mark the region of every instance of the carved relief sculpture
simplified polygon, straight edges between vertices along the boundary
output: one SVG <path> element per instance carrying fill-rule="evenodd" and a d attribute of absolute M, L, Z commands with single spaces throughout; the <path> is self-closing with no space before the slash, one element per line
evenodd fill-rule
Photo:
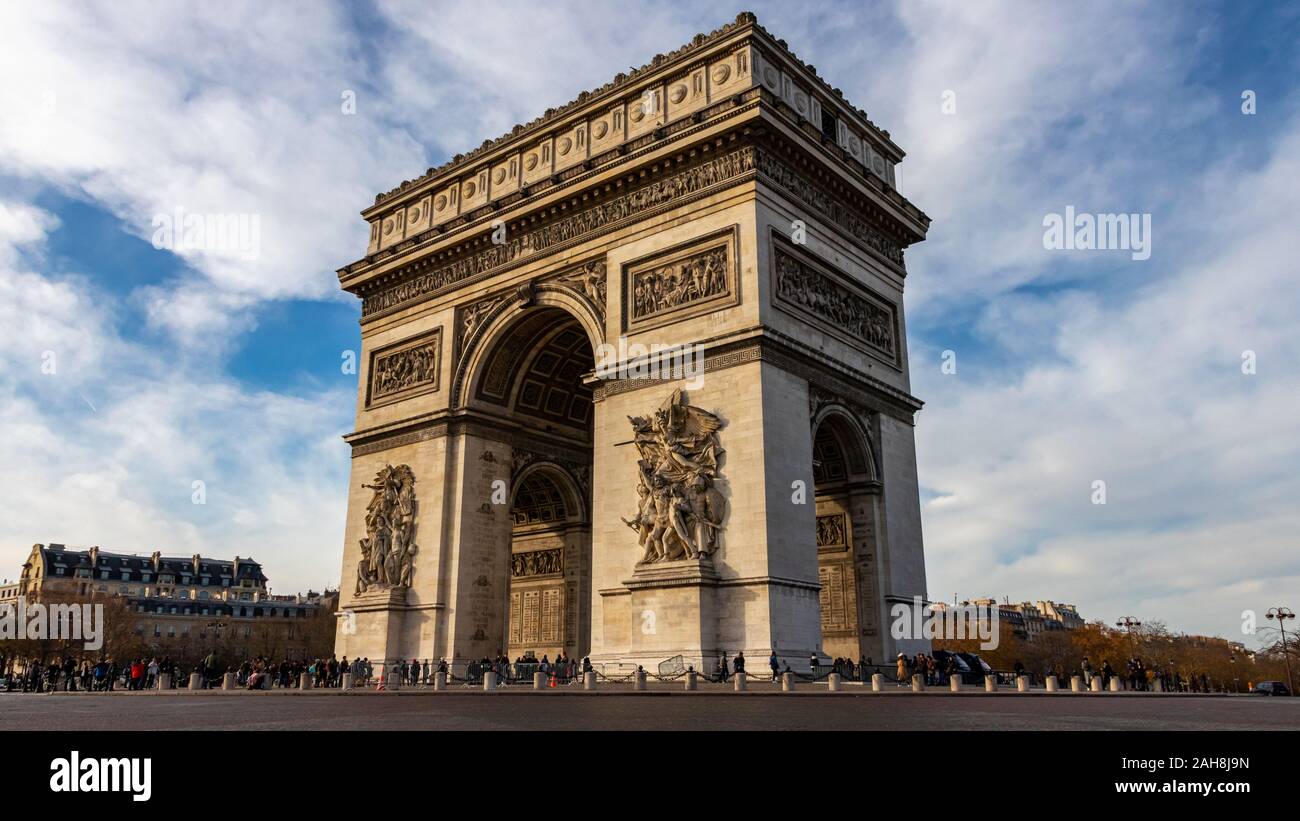
<path fill-rule="evenodd" d="M 777 298 L 804 311 L 881 354 L 893 362 L 897 358 L 893 311 L 844 286 L 833 278 L 780 249 L 774 248 L 775 288 Z"/>
<path fill-rule="evenodd" d="M 843 546 L 847 544 L 844 514 L 836 514 L 817 516 L 816 522 L 817 547 L 832 547 Z"/>
<path fill-rule="evenodd" d="M 723 423 L 716 415 L 686 403 L 686 395 L 678 388 L 652 418 L 630 417 L 639 454 L 639 509 L 633 520 L 622 520 L 639 534 L 638 544 L 645 550 L 639 564 L 686 559 L 707 559 L 716 550 L 726 508 L 725 498 L 715 486 L 723 451 L 719 444 L 717 432 Z"/>
<path fill-rule="evenodd" d="M 727 249 L 724 245 L 676 262 L 635 273 L 631 282 L 633 302 L 632 315 L 634 319 L 640 319 L 675 309 L 684 305 L 725 293 L 727 289 Z"/>
<path fill-rule="evenodd" d="M 591 305 L 599 318 L 603 321 L 606 313 L 606 266 L 604 260 L 596 260 L 581 266 L 574 271 L 560 276 L 558 281 L 582 294 Z"/>
<path fill-rule="evenodd" d="M 394 350 L 376 352 L 371 365 L 369 398 L 372 403 L 425 388 L 437 390 L 441 365 L 441 328 L 413 343 L 405 343 Z"/>
<path fill-rule="evenodd" d="M 394 466 L 388 465 L 378 472 L 373 483 L 362 486 L 375 491 L 366 512 L 366 536 L 360 540 L 361 552 L 357 573 L 356 595 L 371 591 L 410 587 L 413 558 L 416 551 L 414 540 L 417 505 L 414 490 L 415 479 L 411 468 L 406 465 Z"/>
<path fill-rule="evenodd" d="M 563 567 L 562 548 L 549 549 L 520 552 L 512 555 L 512 576 L 516 578 L 562 573 Z"/>

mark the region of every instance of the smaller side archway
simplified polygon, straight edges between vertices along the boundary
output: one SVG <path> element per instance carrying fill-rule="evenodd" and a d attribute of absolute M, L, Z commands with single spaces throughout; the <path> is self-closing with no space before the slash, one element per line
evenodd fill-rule
<path fill-rule="evenodd" d="M 836 403 L 823 408 L 812 421 L 813 467 L 816 508 L 815 549 L 817 553 L 822 653 L 830 659 L 873 664 L 885 663 L 882 654 L 879 547 L 881 536 L 878 525 L 881 520 L 881 488 L 877 459 L 868 433 L 856 414 Z"/>
<path fill-rule="evenodd" d="M 590 650 L 590 574 L 591 556 L 590 503 L 581 485 L 566 468 L 554 462 L 539 461 L 522 468 L 512 480 L 511 511 L 512 522 L 506 628 L 503 644 L 511 661 L 538 659 L 554 660 L 560 655 L 576 658 L 584 657 Z"/>

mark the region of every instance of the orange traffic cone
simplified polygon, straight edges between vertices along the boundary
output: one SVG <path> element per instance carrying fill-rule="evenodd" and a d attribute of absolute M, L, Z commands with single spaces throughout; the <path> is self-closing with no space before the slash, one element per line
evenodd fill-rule
<path fill-rule="evenodd" d="M 557 686 L 555 673 L 551 673 L 549 685 L 551 688 L 555 688 Z"/>

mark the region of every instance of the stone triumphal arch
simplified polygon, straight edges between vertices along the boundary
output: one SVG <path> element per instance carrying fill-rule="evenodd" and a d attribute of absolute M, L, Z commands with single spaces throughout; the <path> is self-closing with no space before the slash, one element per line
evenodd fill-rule
<path fill-rule="evenodd" d="M 890 634 L 891 608 L 926 593 L 912 425 L 921 403 L 910 394 L 903 308 L 904 248 L 924 238 L 930 220 L 896 190 L 894 168 L 904 154 L 884 132 L 746 13 L 731 23 L 382 195 L 362 214 L 371 227 L 367 254 L 339 271 L 341 286 L 362 299 L 362 351 L 346 529 L 337 653 L 374 659 L 445 658 L 455 666 L 484 656 L 563 653 L 614 669 L 678 657 L 704 671 L 740 650 L 761 665 L 773 651 L 794 669 L 806 669 L 812 654 L 883 660 L 922 645 Z"/>

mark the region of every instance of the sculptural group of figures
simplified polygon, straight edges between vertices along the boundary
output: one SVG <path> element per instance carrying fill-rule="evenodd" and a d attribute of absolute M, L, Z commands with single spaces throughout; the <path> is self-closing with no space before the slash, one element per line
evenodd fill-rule
<path fill-rule="evenodd" d="M 387 396 L 413 386 L 435 381 L 439 366 L 437 344 L 430 343 L 422 345 L 381 358 L 376 364 L 373 393 L 375 397 Z"/>
<path fill-rule="evenodd" d="M 415 480 L 411 467 L 404 465 L 395 467 L 388 465 L 379 471 L 373 483 L 362 486 L 375 491 L 366 513 L 366 536 L 360 540 L 361 556 L 358 566 L 356 589 L 358 595 L 372 589 L 381 590 L 396 587 L 409 587 L 411 578 L 412 557 L 416 550 L 413 540 L 415 528 L 416 504 L 414 489 Z"/>
<path fill-rule="evenodd" d="M 714 414 L 687 404 L 680 389 L 651 418 L 629 417 L 641 457 L 639 461 L 639 508 L 635 518 L 622 520 L 637 532 L 644 552 L 639 564 L 680 559 L 707 558 L 716 550 L 725 512 L 725 498 L 715 486 L 718 477 L 719 461 L 724 452 L 719 446 L 717 432 L 722 423 Z"/>
<path fill-rule="evenodd" d="M 672 265 L 649 271 L 634 277 L 634 317 L 647 316 L 725 292 L 727 288 L 726 277 L 726 248 L 717 248 L 697 256 Z"/>

